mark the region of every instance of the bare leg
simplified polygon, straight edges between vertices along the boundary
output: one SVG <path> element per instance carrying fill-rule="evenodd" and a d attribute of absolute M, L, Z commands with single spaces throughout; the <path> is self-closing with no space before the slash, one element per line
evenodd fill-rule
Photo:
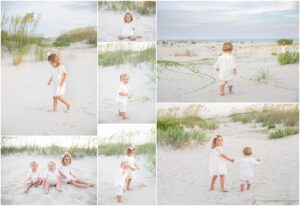
<path fill-rule="evenodd" d="M 49 187 L 50 185 L 48 180 L 46 180 L 44 186 L 45 195 L 46 194 L 50 193 L 49 192 Z"/>
<path fill-rule="evenodd" d="M 214 189 L 214 185 L 217 178 L 217 175 L 214 175 L 212 178 L 211 182 L 210 191 L 213 191 Z"/>
<path fill-rule="evenodd" d="M 131 178 L 127 180 L 127 190 L 132 190 L 131 187 L 131 183 L 132 179 Z"/>
<path fill-rule="evenodd" d="M 226 190 L 224 186 L 225 180 L 225 175 L 220 175 L 220 179 L 221 189 L 222 192 L 228 192 L 228 190 Z"/>
<path fill-rule="evenodd" d="M 61 181 L 62 180 L 58 179 L 56 185 L 56 190 L 60 192 L 62 191 L 61 186 Z"/>
<path fill-rule="evenodd" d="M 123 120 L 125 119 L 129 119 L 126 117 L 126 113 L 125 112 L 121 112 L 121 116 Z"/>
<path fill-rule="evenodd" d="M 229 86 L 228 85 L 229 93 L 230 94 L 234 93 L 233 92 L 233 85 Z"/>
<path fill-rule="evenodd" d="M 249 182 L 247 185 L 247 190 L 250 190 L 251 188 L 251 184 Z"/>
<path fill-rule="evenodd" d="M 69 109 L 70 111 L 71 106 L 64 97 L 65 96 L 59 96 L 58 99 L 60 101 L 64 104 L 66 105 L 68 111 Z"/>
<path fill-rule="evenodd" d="M 119 115 L 121 118 L 121 112 L 119 110 Z"/>
<path fill-rule="evenodd" d="M 220 95 L 223 96 L 225 95 L 224 89 L 225 87 L 225 85 L 220 85 Z"/>
<path fill-rule="evenodd" d="M 244 184 L 241 184 L 240 187 L 240 191 L 243 192 L 244 190 Z"/>
<path fill-rule="evenodd" d="M 77 182 L 72 180 L 73 181 L 70 181 L 71 184 L 79 188 L 87 188 L 90 186 L 87 184 L 85 184 Z"/>
<path fill-rule="evenodd" d="M 127 38 L 128 37 L 122 36 L 124 35 L 120 35 L 118 36 L 119 40 L 123 40 Z"/>
<path fill-rule="evenodd" d="M 119 203 L 123 202 L 123 199 L 121 195 L 117 195 L 117 202 Z"/>
<path fill-rule="evenodd" d="M 33 186 L 32 182 L 28 183 L 27 183 L 24 190 L 25 193 L 28 193 L 29 189 Z"/>
<path fill-rule="evenodd" d="M 75 180 L 75 182 L 82 184 L 84 184 L 88 186 L 89 187 L 93 187 L 96 185 L 94 184 L 93 184 L 83 181 L 79 179 Z"/>
<path fill-rule="evenodd" d="M 129 40 L 133 41 L 137 39 L 135 35 L 133 35 L 129 37 Z"/>
<path fill-rule="evenodd" d="M 57 112 L 58 98 L 58 97 L 53 96 L 53 109 L 49 110 L 49 112 Z"/>

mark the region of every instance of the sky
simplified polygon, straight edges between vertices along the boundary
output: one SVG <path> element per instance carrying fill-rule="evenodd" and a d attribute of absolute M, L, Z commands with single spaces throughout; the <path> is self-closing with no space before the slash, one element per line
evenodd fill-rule
<path fill-rule="evenodd" d="M 36 34 L 40 34 L 47 38 L 51 38 L 59 36 L 61 33 L 80 27 L 93 26 L 97 26 L 97 1 L 84 1 L 79 2 L 63 1 L 51 1 L 53 2 L 45 1 L 26 1 L 21 2 L 11 1 L 2 1 L 1 13 L 7 16 L 16 15 L 24 15 L 27 13 L 33 12 L 37 15 L 40 14 L 41 16 L 40 22 L 36 30 Z"/>
<path fill-rule="evenodd" d="M 179 1 L 175 2 L 165 1 L 159 1 L 157 7 L 158 40 L 188 40 L 231 39 L 267 39 L 290 38 L 298 39 L 299 31 L 299 2 L 286 0 L 284 1 L 197 1 Z"/>

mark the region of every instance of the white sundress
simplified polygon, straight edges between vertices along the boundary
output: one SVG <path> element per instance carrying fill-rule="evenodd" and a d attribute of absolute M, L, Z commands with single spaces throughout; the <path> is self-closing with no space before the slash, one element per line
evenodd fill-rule
<path fill-rule="evenodd" d="M 219 155 L 223 153 L 223 151 L 222 147 L 216 147 L 212 149 L 211 149 L 209 157 L 209 170 L 210 176 L 219 175 L 226 175 L 227 173 L 227 169 L 226 160 Z"/>
<path fill-rule="evenodd" d="M 224 81 L 230 81 L 234 79 L 235 77 L 233 70 L 236 69 L 236 64 L 234 58 L 231 54 L 227 53 L 223 53 L 222 55 L 218 57 L 217 61 L 214 66 L 217 69 L 219 69 L 218 76 L 219 80 Z"/>
<path fill-rule="evenodd" d="M 60 65 L 57 67 L 52 69 L 52 80 L 53 92 L 53 96 L 63 96 L 65 92 L 66 83 L 65 81 L 62 87 L 59 85 L 61 81 L 63 78 L 63 74 L 67 73 L 67 71 L 64 66 L 65 65 Z"/>
<path fill-rule="evenodd" d="M 134 29 L 134 25 L 131 21 L 131 23 L 123 23 L 122 36 L 127 37 L 133 36 L 135 34 Z"/>
<path fill-rule="evenodd" d="M 61 172 L 64 176 L 62 180 L 67 183 L 68 182 L 77 180 L 77 178 L 74 178 L 71 174 L 71 170 L 70 166 L 62 166 L 59 168 L 59 172 Z"/>

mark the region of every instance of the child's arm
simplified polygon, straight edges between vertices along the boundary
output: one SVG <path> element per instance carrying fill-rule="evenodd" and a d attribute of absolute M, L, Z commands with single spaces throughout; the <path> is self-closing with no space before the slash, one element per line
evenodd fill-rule
<path fill-rule="evenodd" d="M 233 163 L 234 161 L 234 159 L 232 159 L 226 156 L 225 154 L 221 153 L 220 156 L 225 159 Z"/>
<path fill-rule="evenodd" d="M 60 171 L 58 171 L 59 176 L 58 174 L 58 176 L 65 178 L 67 177 Z"/>
<path fill-rule="evenodd" d="M 50 85 L 52 81 L 52 75 L 48 81 L 48 85 Z"/>
<path fill-rule="evenodd" d="M 128 96 L 128 93 L 122 92 L 117 93 L 121 96 Z"/>
<path fill-rule="evenodd" d="M 234 75 L 236 76 L 237 74 L 237 69 L 235 67 L 233 70 Z"/>
<path fill-rule="evenodd" d="M 60 83 L 61 88 L 62 87 L 64 83 L 67 78 L 67 73 L 63 73 L 63 77 Z"/>

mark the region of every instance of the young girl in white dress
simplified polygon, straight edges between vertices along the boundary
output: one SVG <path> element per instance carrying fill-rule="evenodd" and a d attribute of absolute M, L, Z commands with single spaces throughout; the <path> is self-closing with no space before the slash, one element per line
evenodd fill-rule
<path fill-rule="evenodd" d="M 141 35 L 137 35 L 135 31 L 135 29 L 133 15 L 131 12 L 127 11 L 124 16 L 123 19 L 123 25 L 122 34 L 118 36 L 120 40 L 127 39 L 131 40 L 132 41 L 136 40 L 137 38 L 141 38 Z"/>
<path fill-rule="evenodd" d="M 211 182 L 210 191 L 213 191 L 215 182 L 218 176 L 220 176 L 220 180 L 221 190 L 223 192 L 229 192 L 225 189 L 224 184 L 225 180 L 225 176 L 227 173 L 227 169 L 226 160 L 232 162 L 232 163 L 235 161 L 224 154 L 222 146 L 223 146 L 223 138 L 221 135 L 217 135 L 213 140 L 209 158 L 209 168 L 210 176 L 212 177 Z"/>
<path fill-rule="evenodd" d="M 67 75 L 67 71 L 64 66 L 64 65 L 61 64 L 61 60 L 59 56 L 56 54 L 49 54 L 48 57 L 48 62 L 52 65 L 53 69 L 52 70 L 52 74 L 48 82 L 48 86 L 52 84 L 53 88 L 53 108 L 48 112 L 57 112 L 58 101 L 62 102 L 66 107 L 68 112 L 69 110 L 70 112 L 71 106 L 64 96 L 66 84 Z"/>
<path fill-rule="evenodd" d="M 41 174 L 39 170 L 38 169 L 38 163 L 34 161 L 33 160 L 30 164 L 30 169 L 27 175 L 26 180 L 26 186 L 24 190 L 25 193 L 27 193 L 32 186 L 36 187 L 40 186 L 43 182 Z"/>
<path fill-rule="evenodd" d="M 128 170 L 128 166 L 127 162 L 121 162 L 120 168 L 117 174 L 115 179 L 116 197 L 118 203 L 123 202 L 123 195 L 125 187 L 125 181 L 127 174 Z"/>
<path fill-rule="evenodd" d="M 59 169 L 59 173 L 62 178 L 62 181 L 80 188 L 84 188 L 93 187 L 94 185 L 95 184 L 91 184 L 79 179 L 71 172 L 71 168 L 70 166 L 72 162 L 72 155 L 66 152 L 62 157 L 61 164 L 62 162 L 62 166 Z"/>
<path fill-rule="evenodd" d="M 54 161 L 50 161 L 48 164 L 48 168 L 44 175 L 44 188 L 45 194 L 48 194 L 49 192 L 49 188 L 52 186 L 56 187 L 56 190 L 60 192 L 62 191 L 61 186 L 61 177 L 58 172 L 56 168 L 56 163 Z"/>
<path fill-rule="evenodd" d="M 128 190 L 132 190 L 131 185 L 132 180 L 135 178 L 135 174 L 136 170 L 140 169 L 138 165 L 136 164 L 134 156 L 135 156 L 135 148 L 133 147 L 128 147 L 127 151 L 127 155 L 125 157 L 123 161 L 127 163 L 128 164 L 127 168 L 128 168 L 125 184 L 126 182 L 126 189 Z"/>
<path fill-rule="evenodd" d="M 122 73 L 120 76 L 120 84 L 117 92 L 116 101 L 118 108 L 118 114 L 123 120 L 127 119 L 126 113 L 127 109 L 127 104 L 129 97 L 128 91 L 128 87 L 129 75 L 126 73 Z"/>

